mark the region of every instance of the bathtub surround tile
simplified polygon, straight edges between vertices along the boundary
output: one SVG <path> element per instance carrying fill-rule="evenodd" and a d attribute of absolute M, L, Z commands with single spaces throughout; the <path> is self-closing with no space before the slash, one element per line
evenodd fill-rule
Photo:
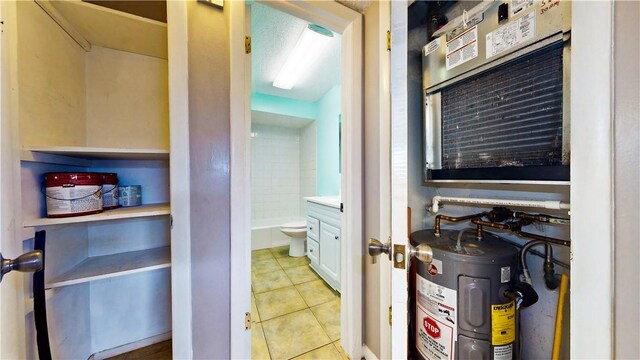
<path fill-rule="evenodd" d="M 333 344 L 329 344 L 314 350 L 306 353 L 294 358 L 294 360 L 303 360 L 301 359 L 308 360 L 342 360 L 341 355 Z"/>
<path fill-rule="evenodd" d="M 287 257 L 278 258 L 276 259 L 277 261 L 283 269 L 302 266 L 304 265 L 308 265 L 310 262 L 309 258 L 305 256 L 301 257 L 291 257 L 287 256 Z"/>
<path fill-rule="evenodd" d="M 274 257 L 272 253 L 269 249 L 264 249 L 260 250 L 252 251 L 252 263 L 255 262 L 271 259 L 275 258 Z"/>
<path fill-rule="evenodd" d="M 301 284 L 295 285 L 298 290 L 307 304 L 310 307 L 322 304 L 331 301 L 337 297 L 336 293 L 322 280 L 313 281 Z"/>
<path fill-rule="evenodd" d="M 331 343 L 329 337 L 325 334 L 323 329 L 309 309 L 305 309 L 291 314 L 286 315 L 262 322 L 263 329 L 265 336 L 268 348 L 273 359 L 288 359 Z"/>
<path fill-rule="evenodd" d="M 273 257 L 277 259 L 278 258 L 280 258 L 288 256 L 289 251 L 289 247 L 287 244 L 286 246 L 282 246 L 269 249 Z"/>
<path fill-rule="evenodd" d="M 258 323 L 253 325 L 252 329 L 251 350 L 251 359 L 263 360 L 267 360 L 271 359 L 267 346 L 263 330 L 262 325 Z"/>
<path fill-rule="evenodd" d="M 311 270 L 307 264 L 303 266 L 294 267 L 283 269 L 293 284 L 299 284 L 320 279 L 316 273 L 312 269 Z"/>
<path fill-rule="evenodd" d="M 283 270 L 280 269 L 275 271 L 257 274 L 252 273 L 252 288 L 256 295 L 260 293 L 277 289 L 293 285 Z"/>
<path fill-rule="evenodd" d="M 256 305 L 260 312 L 262 320 L 265 321 L 273 318 L 291 313 L 307 308 L 306 304 L 294 286 L 291 286 L 266 292 L 256 295 Z"/>
<path fill-rule="evenodd" d="M 340 339 L 340 298 L 336 297 L 334 300 L 317 306 L 311 307 L 311 310 L 317 319 L 323 327 L 330 338 L 333 341 Z"/>
<path fill-rule="evenodd" d="M 281 269 L 281 267 L 276 259 L 272 258 L 269 259 L 252 262 L 252 274 L 259 274 L 263 273 L 276 271 Z"/>

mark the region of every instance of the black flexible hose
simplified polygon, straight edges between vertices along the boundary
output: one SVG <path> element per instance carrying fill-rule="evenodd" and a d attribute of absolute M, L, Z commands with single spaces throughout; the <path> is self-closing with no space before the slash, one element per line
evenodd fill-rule
<path fill-rule="evenodd" d="M 526 254 L 528 250 L 532 247 L 540 245 L 545 245 L 544 277 L 545 283 L 548 289 L 552 290 L 556 289 L 559 285 L 559 281 L 556 276 L 553 261 L 553 248 L 551 244 L 545 241 L 541 240 L 537 240 L 526 243 L 522 248 L 520 254 L 520 263 L 524 273 L 526 281 L 529 283 L 530 279 L 528 267 L 526 261 Z"/>

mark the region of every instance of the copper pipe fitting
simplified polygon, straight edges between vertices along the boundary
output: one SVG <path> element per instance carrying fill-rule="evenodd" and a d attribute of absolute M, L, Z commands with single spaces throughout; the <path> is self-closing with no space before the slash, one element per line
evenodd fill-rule
<path fill-rule="evenodd" d="M 570 246 L 570 241 L 553 238 L 535 234 L 520 231 L 516 233 L 520 235 L 520 236 L 537 240 L 540 240 L 559 245 L 568 246 Z"/>
<path fill-rule="evenodd" d="M 434 234 L 437 237 L 439 237 L 441 233 L 441 219 L 450 222 L 454 222 L 454 223 L 482 217 L 486 215 L 486 212 L 479 213 L 465 216 L 457 217 L 449 216 L 440 214 L 435 217 Z"/>

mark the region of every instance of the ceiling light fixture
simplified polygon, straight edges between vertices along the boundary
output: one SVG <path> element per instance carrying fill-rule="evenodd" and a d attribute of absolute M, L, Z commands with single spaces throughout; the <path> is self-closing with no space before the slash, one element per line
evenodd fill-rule
<path fill-rule="evenodd" d="M 323 27 L 314 24 L 310 24 L 304 29 L 295 46 L 277 75 L 273 83 L 274 87 L 288 90 L 292 88 L 300 78 L 302 74 L 309 70 L 311 66 L 328 45 L 333 35 L 331 31 Z"/>

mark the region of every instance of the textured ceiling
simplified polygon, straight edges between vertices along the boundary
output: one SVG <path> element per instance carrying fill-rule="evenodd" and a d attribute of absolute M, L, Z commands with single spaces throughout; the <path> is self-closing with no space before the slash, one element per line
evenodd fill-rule
<path fill-rule="evenodd" d="M 264 5 L 255 2 L 251 5 L 252 59 L 252 92 L 314 102 L 332 87 L 340 83 L 340 48 L 341 38 L 340 34 L 334 34 L 333 41 L 327 48 L 327 52 L 316 59 L 306 59 L 312 67 L 308 76 L 304 77 L 290 90 L 279 89 L 272 86 L 273 81 L 303 30 L 308 24 L 307 22 Z"/>
<path fill-rule="evenodd" d="M 361 13 L 365 13 L 363 12 L 370 6 L 373 1 L 371 0 L 337 0 L 335 1 L 350 8 Z"/>

